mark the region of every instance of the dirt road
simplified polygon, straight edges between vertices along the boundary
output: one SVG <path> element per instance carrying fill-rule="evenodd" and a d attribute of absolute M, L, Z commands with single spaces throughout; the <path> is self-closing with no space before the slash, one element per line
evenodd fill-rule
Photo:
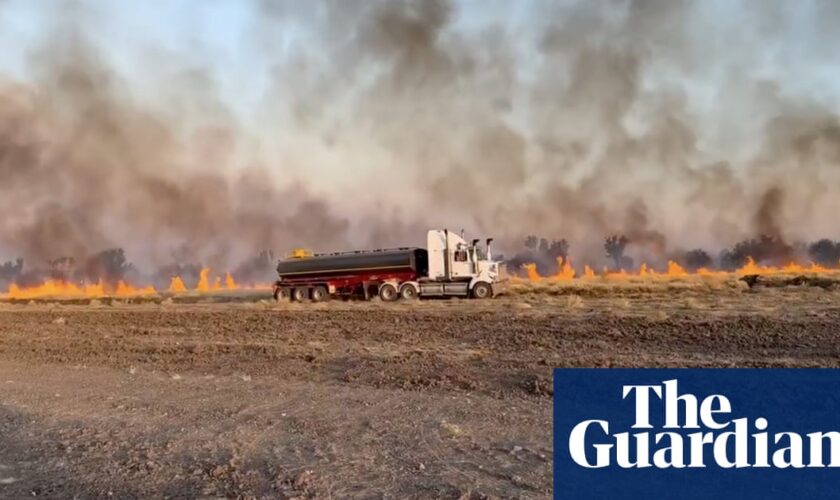
<path fill-rule="evenodd" d="M 78 497 L 415 498 L 544 498 L 551 495 L 551 367 L 565 366 L 840 366 L 840 293 L 819 290 L 750 293 L 642 295 L 630 297 L 518 297 L 487 302 L 457 301 L 395 305 L 340 303 L 278 306 L 267 302 L 233 304 L 55 305 L 0 305 L 0 450 L 0 497 Z"/>

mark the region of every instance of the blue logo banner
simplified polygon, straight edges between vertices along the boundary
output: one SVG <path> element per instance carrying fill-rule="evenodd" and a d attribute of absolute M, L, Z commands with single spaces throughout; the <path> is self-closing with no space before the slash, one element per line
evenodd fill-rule
<path fill-rule="evenodd" d="M 554 478 L 555 498 L 572 500 L 595 499 L 783 499 L 840 498 L 840 370 L 818 369 L 554 369 Z"/>

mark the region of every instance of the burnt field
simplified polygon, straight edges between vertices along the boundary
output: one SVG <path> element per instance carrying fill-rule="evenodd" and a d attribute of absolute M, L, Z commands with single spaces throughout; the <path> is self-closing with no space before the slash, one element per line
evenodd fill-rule
<path fill-rule="evenodd" d="M 603 287 L 523 286 L 499 300 L 392 303 L 277 304 L 254 296 L 250 301 L 219 303 L 208 297 L 190 302 L 0 303 L 0 448 L 0 497 L 146 497 L 151 496 L 277 498 L 407 498 L 549 497 L 551 492 L 551 367 L 688 366 L 840 366 L 840 292 L 819 287 L 754 288 L 732 283 L 720 286 L 627 286 Z"/>

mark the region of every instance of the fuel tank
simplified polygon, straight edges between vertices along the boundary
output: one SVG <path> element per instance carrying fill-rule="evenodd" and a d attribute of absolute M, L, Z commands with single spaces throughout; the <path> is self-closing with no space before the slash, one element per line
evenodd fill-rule
<path fill-rule="evenodd" d="M 292 258 L 279 261 L 277 271 L 280 277 L 292 277 L 296 278 L 341 275 L 366 272 L 402 272 L 411 271 L 420 276 L 426 276 L 428 271 L 428 252 L 422 248 L 401 248 L 396 249 L 320 254 L 299 258 Z"/>

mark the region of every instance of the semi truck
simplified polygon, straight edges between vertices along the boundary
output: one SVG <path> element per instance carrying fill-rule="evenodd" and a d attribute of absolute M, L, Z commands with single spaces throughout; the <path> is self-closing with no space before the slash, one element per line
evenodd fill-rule
<path fill-rule="evenodd" d="M 409 247 L 366 251 L 314 254 L 299 250 L 278 262 L 277 271 L 279 278 L 274 285 L 274 296 L 277 301 L 319 302 L 338 297 L 371 299 L 377 297 L 386 302 L 437 297 L 467 297 L 479 299 L 490 298 L 503 292 L 507 279 L 504 263 L 493 260 L 491 253 L 492 238 L 487 238 L 484 248 L 480 247 L 478 238 L 468 243 L 463 237 L 444 229 L 427 231 L 427 248 Z"/>

